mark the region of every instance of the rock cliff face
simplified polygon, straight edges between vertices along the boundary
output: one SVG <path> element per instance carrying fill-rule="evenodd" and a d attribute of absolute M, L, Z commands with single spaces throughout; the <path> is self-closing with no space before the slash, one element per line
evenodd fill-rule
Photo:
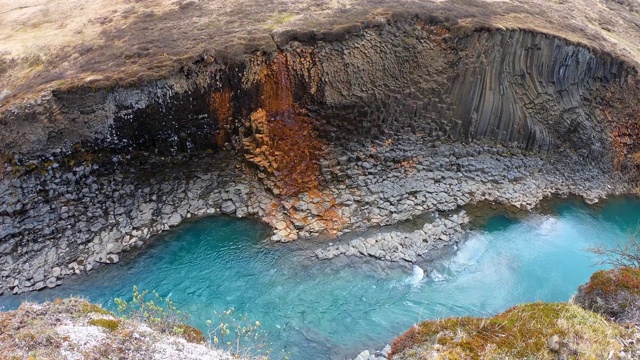
<path fill-rule="evenodd" d="M 619 86 L 625 81 L 628 74 L 624 64 L 609 57 L 595 55 L 588 50 L 542 34 L 514 31 L 494 33 L 476 33 L 462 40 L 470 56 L 465 56 L 459 64 L 450 92 L 452 100 L 457 106 L 454 116 L 461 121 L 464 132 L 469 138 L 486 137 L 502 142 L 517 142 L 531 149 L 548 150 L 562 142 L 567 143 L 584 156 L 605 156 L 609 140 L 605 134 L 604 126 L 592 104 L 599 88 L 610 85 Z"/>
<path fill-rule="evenodd" d="M 100 148 L 133 149 L 172 153 L 208 149 L 223 149 L 228 141 L 251 135 L 246 122 L 254 111 L 262 107 L 271 116 L 289 111 L 310 110 L 324 131 L 330 127 L 331 137 L 373 136 L 408 128 L 436 137 L 460 140 L 489 139 L 501 143 L 516 143 L 526 149 L 549 150 L 561 144 L 569 145 L 584 156 L 606 156 L 611 147 L 610 128 L 599 110 L 601 95 L 627 86 L 636 73 L 633 68 L 605 53 L 595 53 L 589 49 L 545 34 L 516 30 L 480 30 L 454 35 L 444 26 L 411 20 L 383 22 L 334 41 L 310 41 L 295 34 L 274 40 L 285 43 L 274 53 L 247 54 L 242 64 L 221 64 L 205 53 L 200 60 L 183 66 L 169 79 L 146 83 L 134 88 L 97 89 L 83 88 L 65 93 L 53 93 L 51 97 L 6 114 L 1 142 L 3 148 L 13 154 L 44 155 L 80 142 L 94 143 Z"/>
<path fill-rule="evenodd" d="M 65 275 L 91 270 L 96 264 L 118 262 L 120 252 L 142 245 L 150 237 L 192 216 L 220 213 L 259 216 L 275 228 L 274 240 L 289 240 L 326 234 L 334 236 L 356 229 L 396 223 L 427 212 L 452 210 L 468 203 L 487 199 L 529 208 L 546 195 L 575 193 L 595 199 L 611 192 L 628 191 L 627 181 L 635 182 L 639 157 L 636 69 L 610 55 L 548 35 L 520 30 L 451 28 L 436 20 L 411 18 L 373 21 L 367 27 L 318 36 L 304 32 L 282 32 L 273 36 L 273 52 L 247 53 L 241 62 L 225 63 L 206 53 L 193 62 L 183 64 L 171 77 L 130 87 L 60 91 L 3 113 L 0 145 L 8 159 L 0 185 L 0 271 L 0 291 L 19 292 L 56 286 Z M 418 238 L 430 238 L 423 231 Z"/>

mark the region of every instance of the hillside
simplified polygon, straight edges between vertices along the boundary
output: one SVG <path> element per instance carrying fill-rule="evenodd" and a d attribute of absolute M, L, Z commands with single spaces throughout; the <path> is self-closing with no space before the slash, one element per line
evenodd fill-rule
<path fill-rule="evenodd" d="M 523 29 L 546 33 L 614 54 L 637 65 L 640 45 L 635 41 L 640 35 L 640 5 L 635 0 L 580 0 L 562 1 L 530 0 L 456 0 L 438 1 L 332 0 L 306 1 L 272 0 L 267 2 L 244 0 L 237 1 L 129 0 L 87 2 L 78 0 L 49 2 L 40 0 L 15 1 L 1 0 L 0 6 L 0 91 L 3 95 L 2 110 L 14 103 L 37 97 L 43 90 L 81 86 L 99 87 L 137 83 L 141 81 L 166 77 L 184 64 L 206 52 L 228 63 L 256 51 L 272 52 L 294 37 L 303 41 L 325 40 L 329 41 L 339 33 L 346 33 L 370 23 L 376 23 L 387 17 L 420 15 L 440 18 L 464 31 L 480 27 Z"/>

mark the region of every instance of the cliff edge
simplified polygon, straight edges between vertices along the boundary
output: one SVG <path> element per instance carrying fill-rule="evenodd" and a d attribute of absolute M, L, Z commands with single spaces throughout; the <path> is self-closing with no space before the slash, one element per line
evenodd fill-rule
<path fill-rule="evenodd" d="M 67 298 L 39 304 L 25 302 L 16 311 L 0 312 L 0 350 L 4 359 L 33 359 L 37 358 L 56 359 L 191 359 L 227 360 L 237 359 L 230 354 L 204 345 L 204 337 L 198 329 L 193 331 L 200 336 L 182 337 L 167 335 L 151 328 L 148 324 L 135 320 L 120 318 L 99 306 L 78 298 Z"/>

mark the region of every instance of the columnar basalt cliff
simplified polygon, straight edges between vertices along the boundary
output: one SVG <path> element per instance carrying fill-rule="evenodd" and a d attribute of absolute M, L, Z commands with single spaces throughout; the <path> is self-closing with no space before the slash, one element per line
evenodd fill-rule
<path fill-rule="evenodd" d="M 6 153 L 45 155 L 84 141 L 121 149 L 151 150 L 171 153 L 205 149 L 221 149 L 232 136 L 241 136 L 246 129 L 245 122 L 253 111 L 262 108 L 272 117 L 305 109 L 315 113 L 317 119 L 347 135 L 382 135 L 386 132 L 408 128 L 426 133 L 434 137 L 469 140 L 486 138 L 502 143 L 516 143 L 527 149 L 548 150 L 560 144 L 569 144 L 586 156 L 610 149 L 610 139 L 597 105 L 606 93 L 626 91 L 635 77 L 635 69 L 619 59 L 555 37 L 529 31 L 480 29 L 466 34 L 451 35 L 445 27 L 415 20 L 382 23 L 353 33 L 344 34 L 340 41 L 302 41 L 299 34 L 278 34 L 274 40 L 284 44 L 272 53 L 247 54 L 241 64 L 221 64 L 208 54 L 190 64 L 186 64 L 172 77 L 127 88 L 103 89 L 80 88 L 61 93 L 53 91 L 51 96 L 5 112 L 2 145 Z M 40 122 L 38 129 L 28 120 Z"/>
<path fill-rule="evenodd" d="M 134 86 L 93 89 L 86 87 L 51 92 L 49 96 L 4 110 L 0 143 L 8 160 L 0 186 L 0 291 L 20 292 L 56 286 L 65 275 L 90 270 L 98 263 L 117 263 L 120 253 L 142 245 L 153 235 L 177 225 L 185 218 L 219 213 L 260 217 L 274 227 L 274 240 L 285 241 L 322 235 L 334 237 L 353 230 L 396 223 L 427 213 L 452 210 L 483 199 L 530 208 L 546 195 L 575 193 L 593 201 L 611 193 L 630 192 L 637 179 L 638 137 L 636 69 L 608 53 L 542 33 L 520 30 L 451 27 L 439 20 L 412 16 L 377 21 L 353 30 L 319 34 L 289 31 L 273 34 L 271 49 L 245 54 L 242 59 L 228 64 L 206 52 L 166 78 Z M 427 250 L 457 241 L 464 222 L 445 221 L 425 225 L 423 229 L 400 238 L 420 239 L 408 248 L 376 244 L 380 239 L 317 254 L 321 259 L 347 253 L 413 262 Z M 389 254 L 380 249 L 397 248 L 398 253 Z"/>

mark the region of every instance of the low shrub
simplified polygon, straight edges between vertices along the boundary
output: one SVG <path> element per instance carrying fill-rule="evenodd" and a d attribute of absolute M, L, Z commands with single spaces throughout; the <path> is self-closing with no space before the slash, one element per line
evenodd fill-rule
<path fill-rule="evenodd" d="M 207 343 L 212 347 L 227 351 L 241 358 L 266 358 L 270 353 L 266 339 L 266 334 L 262 329 L 259 321 L 250 321 L 247 315 L 236 316 L 233 308 L 220 312 L 214 311 L 214 319 L 206 321 L 208 327 L 207 336 L 200 330 L 187 324 L 190 315 L 177 309 L 171 300 L 160 297 L 157 292 L 141 291 L 134 285 L 131 302 L 118 298 L 114 300 L 123 319 L 132 319 L 145 323 L 155 330 L 171 335 L 179 336 L 192 343 Z M 282 358 L 287 358 L 285 353 Z"/>
<path fill-rule="evenodd" d="M 188 340 L 205 338 L 201 331 L 199 335 L 195 334 L 200 331 L 185 324 L 190 318 L 189 314 L 183 312 L 178 309 L 169 298 L 163 298 L 155 291 L 151 292 L 152 299 L 148 299 L 150 293 L 148 290 L 140 291 L 137 286 L 133 286 L 132 301 L 127 301 L 120 298 L 115 299 L 118 310 L 126 320 L 128 318 L 143 322 L 155 330 L 168 334 L 180 336 Z"/>
<path fill-rule="evenodd" d="M 222 312 L 214 311 L 214 321 L 207 320 L 209 343 L 213 346 L 226 350 L 242 358 L 255 356 L 256 355 L 268 356 L 271 351 L 268 347 L 266 333 L 261 328 L 261 323 L 258 321 L 250 321 L 247 315 L 236 316 L 234 307 Z M 288 357 L 283 354 L 283 359 Z"/>

